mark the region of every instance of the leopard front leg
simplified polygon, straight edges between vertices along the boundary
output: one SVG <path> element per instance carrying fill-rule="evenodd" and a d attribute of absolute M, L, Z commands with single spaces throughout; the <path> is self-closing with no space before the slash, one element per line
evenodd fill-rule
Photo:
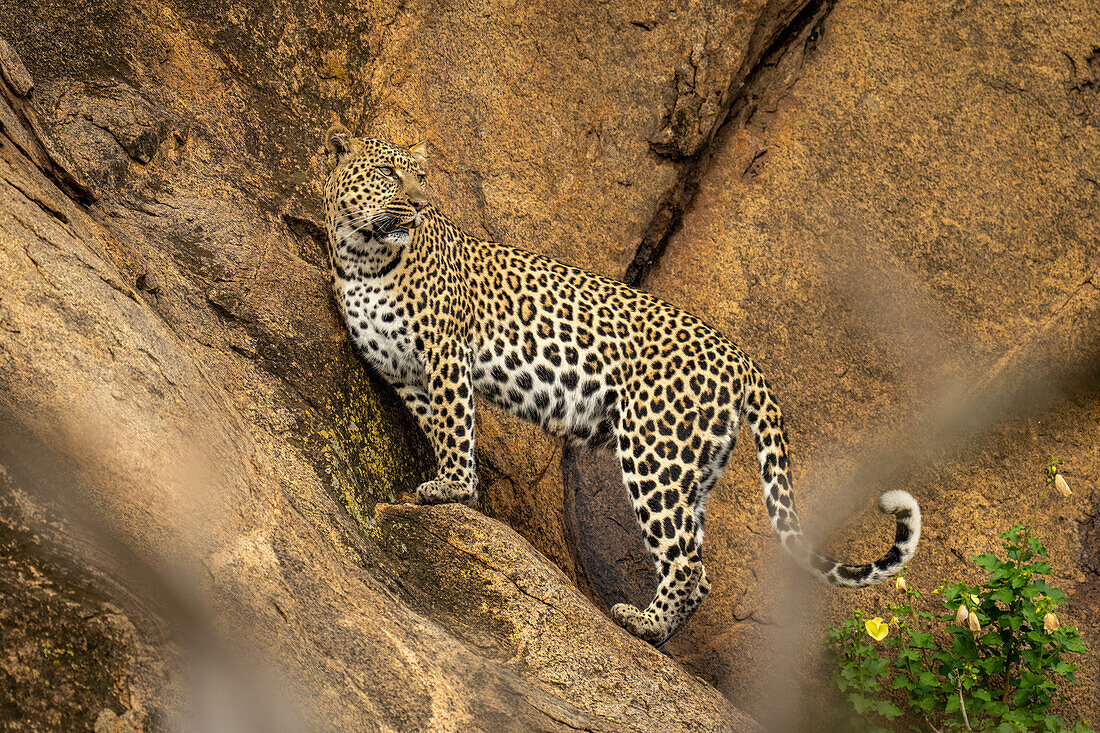
<path fill-rule="evenodd" d="M 435 478 L 420 485 L 417 490 L 417 503 L 430 504 L 457 502 L 472 504 L 477 498 L 477 483 L 474 454 L 474 405 L 471 378 L 470 353 L 466 347 L 456 342 L 446 341 L 427 351 L 426 359 L 428 412 L 425 431 L 436 453 L 438 468 Z"/>
<path fill-rule="evenodd" d="M 431 436 L 431 411 L 428 393 L 420 385 L 406 384 L 396 384 L 395 389 L 409 411 L 416 419 L 425 436 Z"/>

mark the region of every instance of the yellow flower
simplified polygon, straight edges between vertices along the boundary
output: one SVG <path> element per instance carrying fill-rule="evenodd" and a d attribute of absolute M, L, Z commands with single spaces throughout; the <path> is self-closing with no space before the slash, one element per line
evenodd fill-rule
<path fill-rule="evenodd" d="M 903 591 L 907 591 L 908 587 L 904 576 L 899 576 L 896 581 L 896 588 Z"/>
<path fill-rule="evenodd" d="M 1059 628 L 1059 622 L 1055 614 L 1048 612 L 1043 619 L 1043 625 L 1044 629 L 1048 634 Z"/>
<path fill-rule="evenodd" d="M 970 595 L 970 599 L 972 602 L 973 607 L 977 607 L 981 605 L 981 602 L 977 595 Z"/>
<path fill-rule="evenodd" d="M 1068 497 L 1072 493 L 1064 477 L 1060 473 L 1055 475 L 1054 485 L 1059 492 L 1064 496 Z"/>
<path fill-rule="evenodd" d="M 866 621 L 865 624 L 868 635 L 872 637 L 875 641 L 880 641 L 888 635 L 888 625 L 884 623 L 882 617 L 877 617 Z"/>
<path fill-rule="evenodd" d="M 975 634 L 980 631 L 981 625 L 979 621 L 977 616 L 972 612 L 968 616 L 968 626 L 970 631 Z"/>
<path fill-rule="evenodd" d="M 962 604 L 958 609 L 954 620 L 957 625 L 962 626 L 966 621 L 969 615 L 969 610 L 965 604 Z"/>

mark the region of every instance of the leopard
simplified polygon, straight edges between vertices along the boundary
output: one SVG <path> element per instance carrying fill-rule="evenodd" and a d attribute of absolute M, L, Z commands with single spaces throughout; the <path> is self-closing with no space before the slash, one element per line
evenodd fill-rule
<path fill-rule="evenodd" d="M 901 571 L 915 555 L 922 521 L 917 501 L 905 490 L 889 490 L 880 497 L 877 508 L 895 518 L 895 538 L 890 550 L 872 564 L 845 564 L 817 550 L 803 533 L 793 497 L 787 435 L 777 398 L 759 368 L 739 347 L 701 319 L 637 288 L 511 245 L 479 239 L 462 231 L 429 199 L 427 143 L 404 147 L 374 137 L 357 137 L 338 123 L 325 136 L 324 212 L 331 284 L 352 344 L 360 359 L 391 385 L 420 426 L 436 456 L 435 474 L 415 489 L 418 504 L 475 503 L 479 490 L 475 459 L 475 396 L 568 442 L 573 448 L 612 451 L 659 582 L 646 609 L 622 602 L 610 607 L 611 618 L 634 636 L 659 647 L 691 617 L 712 589 L 703 562 L 702 546 L 706 505 L 745 423 L 754 440 L 765 506 L 775 535 L 785 551 L 814 576 L 836 587 L 859 588 L 879 583 Z"/>

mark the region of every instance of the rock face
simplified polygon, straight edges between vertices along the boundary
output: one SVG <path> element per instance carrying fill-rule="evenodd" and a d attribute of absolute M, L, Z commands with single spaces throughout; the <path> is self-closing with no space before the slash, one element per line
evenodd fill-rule
<path fill-rule="evenodd" d="M 1061 456 L 1075 496 L 1044 508 L 1041 535 L 1091 649 L 1066 715 L 1099 719 L 1100 639 L 1085 610 L 1100 599 L 1096 538 L 1100 231 L 1100 19 L 1095 3 L 877 3 L 744 0 L 740 3 L 371 3 L 41 2 L 0 1 L 0 484 L 0 649 L 0 718 L 16 729 L 165 729 L 181 720 L 271 730 L 739 730 L 753 727 L 740 708 L 774 728 L 802 729 L 822 706 L 815 646 L 822 627 L 852 607 L 881 608 L 888 591 L 843 594 L 800 586 L 770 536 L 749 450 L 738 448 L 710 506 L 707 548 L 712 597 L 661 654 L 624 634 L 598 612 L 600 605 L 647 599 L 654 580 L 610 460 L 573 452 L 489 408 L 478 414 L 483 510 L 389 506 L 431 472 L 431 452 L 388 388 L 362 371 L 349 350 L 326 286 L 319 212 L 322 132 L 333 121 L 398 142 L 430 142 L 432 195 L 463 227 L 640 285 L 718 326 L 759 361 L 786 410 L 804 525 L 821 536 L 844 559 L 876 557 L 887 545 L 888 523 L 862 511 L 882 488 L 907 488 L 923 503 L 926 533 L 909 581 L 926 587 L 967 572 L 962 559 L 992 548 L 995 534 L 1032 511 L 1044 456 Z"/>
<path fill-rule="evenodd" d="M 572 586 L 561 571 L 540 556 L 512 530 L 463 506 L 426 507 L 379 505 L 376 536 L 387 557 L 386 569 L 422 608 L 455 637 L 493 661 L 508 662 L 534 690 L 518 689 L 524 697 L 482 716 L 490 730 L 540 728 L 552 722 L 567 729 L 619 731 L 655 729 L 664 726 L 678 730 L 718 731 L 755 730 L 756 726 L 746 716 L 731 709 L 723 696 L 651 647 L 641 644 L 623 629 L 608 633 L 606 617 Z"/>

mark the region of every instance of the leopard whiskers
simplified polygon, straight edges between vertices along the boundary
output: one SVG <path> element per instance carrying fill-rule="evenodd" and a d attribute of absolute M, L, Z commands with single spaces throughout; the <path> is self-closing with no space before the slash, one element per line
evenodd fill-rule
<path fill-rule="evenodd" d="M 386 210 L 371 212 L 366 212 L 361 215 L 342 222 L 354 229 L 361 229 L 364 225 L 372 231 L 387 232 L 404 225 L 401 215 Z"/>
<path fill-rule="evenodd" d="M 365 212 L 341 222 L 353 228 L 359 228 L 365 225 L 371 228 L 389 215 L 385 210 L 380 212 Z"/>

